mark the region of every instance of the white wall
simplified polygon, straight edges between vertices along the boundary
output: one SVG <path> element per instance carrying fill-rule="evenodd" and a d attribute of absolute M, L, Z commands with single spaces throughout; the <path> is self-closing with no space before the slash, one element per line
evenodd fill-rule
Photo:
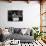
<path fill-rule="evenodd" d="M 18 1 L 10 3 L 6 2 L 0 2 L 0 27 L 23 27 L 21 28 L 26 27 L 30 27 L 31 28 L 33 26 L 40 26 L 40 4 L 37 2 L 36 1 L 32 2 L 31 1 L 28 5 L 26 2 L 19 2 L 21 1 L 17 2 Z M 8 19 L 8 10 L 23 10 L 23 21 L 21 22 L 9 22 Z"/>

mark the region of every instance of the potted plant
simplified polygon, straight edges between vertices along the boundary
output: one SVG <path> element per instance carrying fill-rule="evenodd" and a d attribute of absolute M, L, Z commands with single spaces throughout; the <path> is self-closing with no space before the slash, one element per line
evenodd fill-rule
<path fill-rule="evenodd" d="M 39 28 L 37 27 L 32 27 L 35 32 L 34 35 L 34 39 L 35 41 L 38 37 L 41 38 L 42 34 L 43 33 L 38 31 Z"/>

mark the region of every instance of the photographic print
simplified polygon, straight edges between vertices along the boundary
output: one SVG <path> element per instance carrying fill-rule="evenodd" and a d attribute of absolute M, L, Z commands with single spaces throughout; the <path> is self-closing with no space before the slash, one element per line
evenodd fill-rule
<path fill-rule="evenodd" d="M 23 21 L 23 11 L 21 10 L 8 10 L 8 21 Z"/>

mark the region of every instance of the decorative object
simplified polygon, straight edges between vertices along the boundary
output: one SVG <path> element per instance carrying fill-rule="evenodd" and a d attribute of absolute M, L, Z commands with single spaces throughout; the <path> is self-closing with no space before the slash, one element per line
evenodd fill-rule
<path fill-rule="evenodd" d="M 19 28 L 14 28 L 14 33 L 20 33 L 21 29 Z"/>
<path fill-rule="evenodd" d="M 32 27 L 34 31 L 35 29 L 34 37 L 35 41 L 38 37 L 38 39 L 42 37 L 42 32 L 39 32 L 38 29 L 40 28 L 36 27 L 33 27 Z"/>
<path fill-rule="evenodd" d="M 8 21 L 23 21 L 23 11 L 21 10 L 8 10 Z"/>
<path fill-rule="evenodd" d="M 14 27 L 9 27 L 8 32 L 11 32 L 9 33 L 14 34 Z"/>
<path fill-rule="evenodd" d="M 38 27 L 32 27 L 36 32 L 38 29 Z"/>
<path fill-rule="evenodd" d="M 26 34 L 27 30 L 26 27 L 25 29 L 21 29 L 21 32 L 23 35 Z"/>

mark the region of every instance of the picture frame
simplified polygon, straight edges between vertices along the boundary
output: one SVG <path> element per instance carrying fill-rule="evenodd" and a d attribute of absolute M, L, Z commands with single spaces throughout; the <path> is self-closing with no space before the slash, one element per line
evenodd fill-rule
<path fill-rule="evenodd" d="M 23 21 L 23 10 L 8 10 L 8 21 L 16 21 L 14 22 L 19 21 Z"/>

